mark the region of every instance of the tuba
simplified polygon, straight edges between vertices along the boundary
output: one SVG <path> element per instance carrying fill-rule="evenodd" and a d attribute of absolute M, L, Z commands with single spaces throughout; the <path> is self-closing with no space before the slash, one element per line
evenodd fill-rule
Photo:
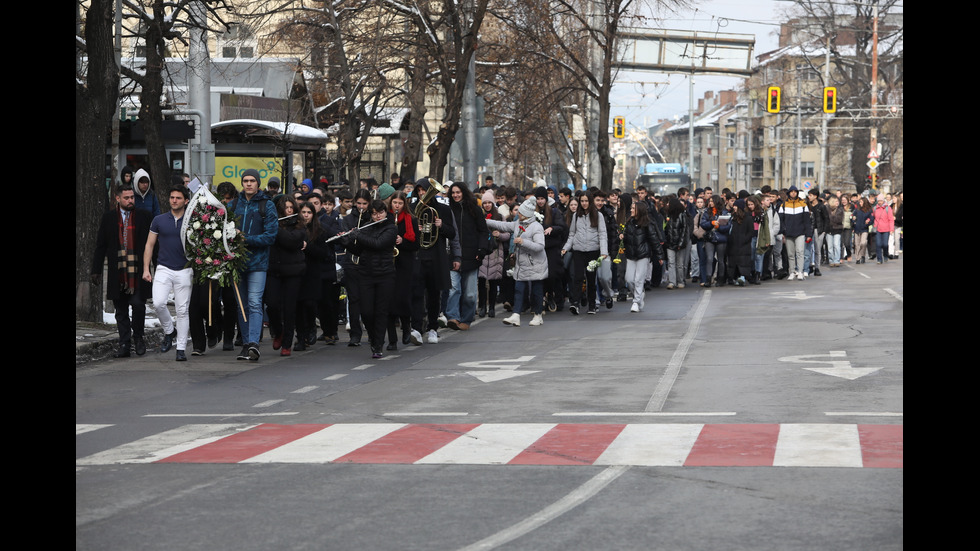
<path fill-rule="evenodd" d="M 422 249 L 428 249 L 434 246 L 438 239 L 438 228 L 434 222 L 439 219 L 438 213 L 435 208 L 429 205 L 432 200 L 437 194 L 446 192 L 448 189 L 433 178 L 428 178 L 429 186 L 424 195 L 419 198 L 413 213 L 418 220 L 420 230 L 420 234 L 419 244 Z"/>

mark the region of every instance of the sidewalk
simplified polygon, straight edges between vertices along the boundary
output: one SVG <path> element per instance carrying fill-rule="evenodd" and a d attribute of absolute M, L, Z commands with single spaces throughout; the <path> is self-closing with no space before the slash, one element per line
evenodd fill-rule
<path fill-rule="evenodd" d="M 118 333 L 115 325 L 101 323 L 76 321 L 76 367 L 87 363 L 105 360 L 112 358 L 118 348 Z M 162 327 L 145 327 L 145 338 L 148 350 L 159 346 L 162 341 Z"/>

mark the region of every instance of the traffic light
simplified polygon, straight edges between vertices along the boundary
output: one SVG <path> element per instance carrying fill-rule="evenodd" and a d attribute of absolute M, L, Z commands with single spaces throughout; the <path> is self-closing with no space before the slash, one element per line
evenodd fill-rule
<path fill-rule="evenodd" d="M 823 104 L 823 109 L 825 113 L 835 113 L 837 108 L 837 91 L 835 87 L 824 87 Z"/>
<path fill-rule="evenodd" d="M 614 117 L 614 131 L 613 133 L 615 138 L 620 139 L 624 138 L 625 134 L 625 118 L 620 116 L 618 117 Z"/>
<path fill-rule="evenodd" d="M 778 113 L 780 110 L 780 99 L 781 91 L 780 87 L 772 86 L 767 89 L 767 101 L 766 108 L 768 113 Z"/>

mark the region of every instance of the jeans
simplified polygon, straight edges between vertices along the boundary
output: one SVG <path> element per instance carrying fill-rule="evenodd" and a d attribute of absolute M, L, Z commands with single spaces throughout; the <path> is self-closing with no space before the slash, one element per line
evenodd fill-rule
<path fill-rule="evenodd" d="M 842 234 L 836 233 L 830 233 L 827 237 L 829 260 L 831 264 L 839 264 L 841 261 L 841 252 Z"/>
<path fill-rule="evenodd" d="M 245 343 L 259 343 L 262 334 L 264 313 L 263 308 L 263 299 L 267 275 L 266 271 L 254 271 L 244 273 L 238 283 L 239 297 L 245 304 L 245 318 L 241 307 L 236 310 L 239 319 L 239 323 Z"/>
<path fill-rule="evenodd" d="M 706 267 L 706 273 L 709 280 L 714 272 L 715 265 L 717 269 L 716 281 L 724 283 L 727 277 L 726 266 L 726 260 L 727 242 L 713 242 L 709 241 L 705 243 Z"/>
<path fill-rule="evenodd" d="M 445 310 L 447 319 L 454 319 L 463 323 L 472 323 L 475 317 L 478 298 L 478 280 L 479 268 L 466 271 L 451 271 L 450 276 L 452 287 L 449 294 Z"/>
<path fill-rule="evenodd" d="M 763 270 L 763 263 L 765 255 L 757 253 L 758 237 L 753 237 L 751 241 L 752 252 L 753 260 L 753 267 L 756 274 L 761 274 Z"/>
<path fill-rule="evenodd" d="M 889 239 L 891 235 L 891 232 L 880 232 L 876 234 L 877 253 L 877 260 L 879 263 L 883 261 L 883 257 L 886 262 L 889 254 Z"/>
<path fill-rule="evenodd" d="M 543 298 L 544 280 L 536 280 L 534 281 L 515 281 L 515 299 L 513 312 L 520 313 L 523 309 L 523 301 L 526 288 L 530 288 L 530 308 L 533 314 L 541 314 L 543 309 Z"/>

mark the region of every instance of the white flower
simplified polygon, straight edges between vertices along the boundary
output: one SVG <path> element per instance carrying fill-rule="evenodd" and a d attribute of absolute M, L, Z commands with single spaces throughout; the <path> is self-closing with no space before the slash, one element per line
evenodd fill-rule
<path fill-rule="evenodd" d="M 193 223 L 193 227 L 195 230 L 200 229 L 201 225 L 202 224 L 198 221 L 196 221 Z"/>
<path fill-rule="evenodd" d="M 218 230 L 213 233 L 213 237 L 217 239 L 220 239 L 222 236 L 222 231 L 220 230 Z"/>

